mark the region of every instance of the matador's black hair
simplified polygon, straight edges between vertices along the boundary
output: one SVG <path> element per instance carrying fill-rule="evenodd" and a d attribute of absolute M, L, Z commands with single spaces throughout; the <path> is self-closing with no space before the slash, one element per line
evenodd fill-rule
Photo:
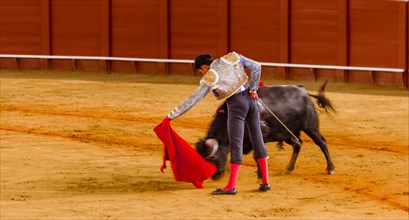
<path fill-rule="evenodd" d="M 202 55 L 198 55 L 195 59 L 195 64 L 194 62 L 195 69 L 200 69 L 202 65 L 210 65 L 213 61 L 211 55 L 207 54 L 200 54 Z"/>

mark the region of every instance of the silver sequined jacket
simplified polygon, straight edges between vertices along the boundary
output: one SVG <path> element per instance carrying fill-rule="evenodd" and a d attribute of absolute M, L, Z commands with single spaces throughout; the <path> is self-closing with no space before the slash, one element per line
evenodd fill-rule
<path fill-rule="evenodd" d="M 257 62 L 235 52 L 231 52 L 220 58 L 221 59 L 214 60 L 210 66 L 210 70 L 205 74 L 200 81 L 200 85 L 193 94 L 166 116 L 171 119 L 175 119 L 185 113 L 201 100 L 211 91 L 212 91 L 217 100 L 224 100 L 248 86 L 252 90 L 257 90 L 261 72 L 261 65 Z M 248 68 L 250 71 L 250 84 L 247 86 L 247 80 L 248 78 L 244 68 Z"/>

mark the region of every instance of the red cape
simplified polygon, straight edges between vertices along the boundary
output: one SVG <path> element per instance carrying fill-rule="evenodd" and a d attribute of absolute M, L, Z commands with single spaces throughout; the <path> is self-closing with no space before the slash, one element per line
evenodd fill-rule
<path fill-rule="evenodd" d="M 162 173 L 166 167 L 166 160 L 170 160 L 173 173 L 176 181 L 190 182 L 197 188 L 203 188 L 203 181 L 207 179 L 211 176 L 216 172 L 216 167 L 208 162 L 207 162 L 182 138 L 171 128 L 169 119 L 165 118 L 161 123 L 154 128 L 154 130 L 159 139 L 163 142 L 164 146 L 163 163 L 160 169 Z"/>

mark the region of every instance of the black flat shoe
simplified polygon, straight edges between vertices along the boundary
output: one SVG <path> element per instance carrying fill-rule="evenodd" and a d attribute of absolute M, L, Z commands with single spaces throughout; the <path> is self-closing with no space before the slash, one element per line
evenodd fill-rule
<path fill-rule="evenodd" d="M 270 190 L 271 187 L 270 186 L 267 182 L 266 184 L 260 184 L 259 190 L 262 191 L 266 191 Z"/>
<path fill-rule="evenodd" d="M 236 189 L 228 190 L 223 190 L 219 188 L 217 189 L 215 190 L 217 191 L 214 191 L 210 194 L 215 195 L 232 195 L 237 194 L 237 190 Z"/>

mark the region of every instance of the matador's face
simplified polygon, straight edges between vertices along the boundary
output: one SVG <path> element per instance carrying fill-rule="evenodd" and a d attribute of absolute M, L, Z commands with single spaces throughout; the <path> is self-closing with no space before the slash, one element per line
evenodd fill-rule
<path fill-rule="evenodd" d="M 208 73 L 207 72 L 210 68 L 210 66 L 208 65 L 202 65 L 200 69 L 198 69 L 198 72 L 204 75 L 204 74 Z"/>

